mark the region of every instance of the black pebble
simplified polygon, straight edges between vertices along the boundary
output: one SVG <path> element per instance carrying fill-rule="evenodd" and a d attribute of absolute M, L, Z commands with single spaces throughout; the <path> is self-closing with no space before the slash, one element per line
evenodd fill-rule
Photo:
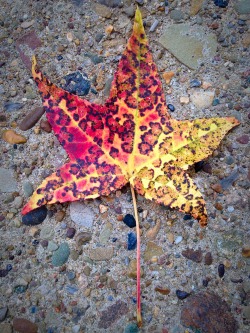
<path fill-rule="evenodd" d="M 190 214 L 185 214 L 183 218 L 183 220 L 188 220 L 192 219 L 192 215 Z"/>
<path fill-rule="evenodd" d="M 67 237 L 71 239 L 73 238 L 76 232 L 76 229 L 72 228 L 68 228 L 66 233 L 66 237 Z"/>
<path fill-rule="evenodd" d="M 38 208 L 34 210 L 33 210 L 22 217 L 22 220 L 23 224 L 28 225 L 37 225 L 42 223 L 46 217 L 47 215 L 47 208 L 44 206 Z"/>
<path fill-rule="evenodd" d="M 219 264 L 218 269 L 218 274 L 221 279 L 223 277 L 225 272 L 225 268 L 224 264 Z"/>
<path fill-rule="evenodd" d="M 191 294 L 181 290 L 176 290 L 176 295 L 178 298 L 178 299 L 182 300 L 186 298 Z"/>
<path fill-rule="evenodd" d="M 204 287 L 207 287 L 209 282 L 207 279 L 203 279 L 202 283 Z"/>
<path fill-rule="evenodd" d="M 196 173 L 202 170 L 204 163 L 204 161 L 200 161 L 196 163 L 195 162 L 194 168 L 195 166 L 195 171 Z"/>
<path fill-rule="evenodd" d="M 228 6 L 229 0 L 214 0 L 215 5 L 221 8 L 226 8 Z"/>
<path fill-rule="evenodd" d="M 126 214 L 124 218 L 123 217 L 123 221 L 128 227 L 132 228 L 136 226 L 136 222 L 134 216 L 130 214 Z"/>
<path fill-rule="evenodd" d="M 167 105 L 167 106 L 170 111 L 173 112 L 175 111 L 175 109 L 174 105 L 170 104 Z"/>
<path fill-rule="evenodd" d="M 128 233 L 127 249 L 129 250 L 133 250 L 135 249 L 137 244 L 137 240 L 136 235 L 132 232 Z"/>

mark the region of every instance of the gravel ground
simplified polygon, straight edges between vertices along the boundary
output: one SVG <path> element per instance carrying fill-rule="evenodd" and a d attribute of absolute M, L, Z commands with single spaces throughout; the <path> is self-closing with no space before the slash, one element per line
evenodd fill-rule
<path fill-rule="evenodd" d="M 249 1 L 208 1 L 204 0 L 182 1 L 154 1 L 87 1 L 80 0 L 56 1 L 1 1 L 0 8 L 0 43 L 1 47 L 0 70 L 0 129 L 1 135 L 0 190 L 0 331 L 4 333 L 13 332 L 83 333 L 94 332 L 136 332 L 136 309 L 135 250 L 128 250 L 128 234 L 136 232 L 123 222 L 124 215 L 133 213 L 130 189 L 126 187 L 110 196 L 73 204 L 57 204 L 50 206 L 45 220 L 39 225 L 27 226 L 22 223 L 21 210 L 27 199 L 42 180 L 66 161 L 67 155 L 50 129 L 41 110 L 41 100 L 31 76 L 30 61 L 32 54 L 36 54 L 42 70 L 52 82 L 70 89 L 67 75 L 78 72 L 83 74 L 79 93 L 91 102 L 102 103 L 108 94 L 111 80 L 132 28 L 134 11 L 138 3 L 142 12 L 150 46 L 161 77 L 167 101 L 172 109 L 171 116 L 177 119 L 189 119 L 220 116 L 234 116 L 242 123 L 226 136 L 220 146 L 202 166 L 200 171 L 189 170 L 205 198 L 209 217 L 208 226 L 203 229 L 189 216 L 160 206 L 137 196 L 141 224 L 142 288 L 142 303 L 143 325 L 139 332 L 166 333 L 211 332 L 249 332 L 250 316 L 250 296 L 249 187 L 250 179 L 249 158 L 250 78 L 249 57 L 250 34 L 248 30 L 250 14 Z M 187 45 L 180 40 L 175 46 L 176 35 L 171 33 L 165 46 L 166 35 L 173 25 L 178 30 L 181 24 L 188 24 L 189 33 L 179 33 L 179 37 L 189 41 Z M 202 308 L 206 308 L 203 323 L 191 312 Z M 188 37 L 203 48 L 195 53 Z M 6 136 L 5 130 L 15 130 Z M 36 114 L 31 125 L 31 114 Z M 210 295 L 213 301 L 207 306 Z"/>

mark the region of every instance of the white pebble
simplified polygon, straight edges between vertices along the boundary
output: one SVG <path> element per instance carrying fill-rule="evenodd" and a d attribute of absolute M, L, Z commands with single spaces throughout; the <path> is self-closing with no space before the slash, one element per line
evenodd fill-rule
<path fill-rule="evenodd" d="M 183 239 L 183 237 L 181 236 L 177 236 L 175 240 L 175 244 L 179 244 Z"/>

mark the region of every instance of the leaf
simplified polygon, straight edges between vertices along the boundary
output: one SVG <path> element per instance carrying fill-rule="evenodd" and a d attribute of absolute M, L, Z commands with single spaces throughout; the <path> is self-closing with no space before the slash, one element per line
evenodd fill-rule
<path fill-rule="evenodd" d="M 32 73 L 41 95 L 48 120 L 56 136 L 68 154 L 69 162 L 45 179 L 22 210 L 23 215 L 38 207 L 47 204 L 93 198 L 103 195 L 108 195 L 112 192 L 119 189 L 129 182 L 132 190 L 134 206 L 136 211 L 134 189 L 140 194 L 147 198 L 190 214 L 200 222 L 201 226 L 205 226 L 207 222 L 207 213 L 202 195 L 186 171 L 189 166 L 208 157 L 218 146 L 225 134 L 239 123 L 235 118 L 216 118 L 178 121 L 170 118 L 167 109 L 164 95 L 156 67 L 149 49 L 139 9 L 137 9 L 132 35 L 122 56 L 115 74 L 109 98 L 103 105 L 91 103 L 58 87 L 50 82 L 39 70 L 35 58 L 33 58 Z M 140 244 L 137 236 L 137 277 L 138 323 L 141 323 L 140 306 Z M 139 228 L 138 217 L 136 213 L 137 229 L 137 235 L 139 236 Z"/>

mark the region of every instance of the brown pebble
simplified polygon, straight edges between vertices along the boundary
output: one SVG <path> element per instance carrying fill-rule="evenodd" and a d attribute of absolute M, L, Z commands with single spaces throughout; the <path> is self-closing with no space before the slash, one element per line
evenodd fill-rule
<path fill-rule="evenodd" d="M 137 275 L 137 263 L 136 259 L 134 259 L 130 261 L 128 269 L 128 274 L 127 272 L 128 277 L 133 278 L 131 279 L 136 279 Z M 140 272 L 140 276 L 143 277 L 144 273 L 143 269 L 141 268 Z"/>
<path fill-rule="evenodd" d="M 91 240 L 92 236 L 91 233 L 87 232 L 81 232 L 76 236 L 75 240 L 76 240 L 77 247 L 83 246 L 82 245 L 87 243 Z"/>
<path fill-rule="evenodd" d="M 222 209 L 223 211 L 223 207 L 220 203 L 216 202 L 215 205 L 215 207 L 216 209 L 221 211 Z"/>
<path fill-rule="evenodd" d="M 65 216 L 65 212 L 63 211 L 59 211 L 55 213 L 55 219 L 57 222 L 61 222 L 64 218 Z"/>
<path fill-rule="evenodd" d="M 214 191 L 218 193 L 222 193 L 223 192 L 222 187 L 218 182 L 217 184 L 211 185 L 211 187 Z"/>
<path fill-rule="evenodd" d="M 118 215 L 117 216 L 117 220 L 119 221 L 123 221 L 123 216 L 124 215 L 120 214 Z"/>
<path fill-rule="evenodd" d="M 157 286 L 155 287 L 155 291 L 156 291 L 164 295 L 168 295 L 170 293 L 170 289 L 168 288 L 164 288 Z"/>
<path fill-rule="evenodd" d="M 25 118 L 23 119 L 19 125 L 19 128 L 24 131 L 28 130 L 34 126 L 42 116 L 43 115 L 45 111 L 43 107 L 38 107 L 36 108 L 27 114 Z"/>
<path fill-rule="evenodd" d="M 166 84 L 169 84 L 170 83 L 172 79 L 175 74 L 173 71 L 168 72 L 163 73 L 163 75 L 162 75 L 165 80 Z"/>
<path fill-rule="evenodd" d="M 243 247 L 242 250 L 242 256 L 248 258 L 250 257 L 250 245 L 247 245 Z"/>
<path fill-rule="evenodd" d="M 41 120 L 40 124 L 40 128 L 44 131 L 48 133 L 50 133 L 52 130 L 52 128 L 49 122 L 47 121 L 49 120 Z"/>
<path fill-rule="evenodd" d="M 213 261 L 213 260 L 211 252 L 207 252 L 205 255 L 204 260 L 205 265 L 211 265 Z"/>
<path fill-rule="evenodd" d="M 24 333 L 37 333 L 38 331 L 38 326 L 34 323 L 24 318 L 14 318 L 13 323 L 13 327 L 17 332 Z"/>
<path fill-rule="evenodd" d="M 190 248 L 185 249 L 187 250 L 182 251 L 182 255 L 188 259 L 192 260 L 193 261 L 198 263 L 202 261 L 202 252 L 200 248 L 198 250 L 194 250 Z"/>
<path fill-rule="evenodd" d="M 13 130 L 4 130 L 2 134 L 2 139 L 7 142 L 11 144 L 22 144 L 27 142 L 27 139 L 23 136 L 19 134 L 18 134 Z"/>

